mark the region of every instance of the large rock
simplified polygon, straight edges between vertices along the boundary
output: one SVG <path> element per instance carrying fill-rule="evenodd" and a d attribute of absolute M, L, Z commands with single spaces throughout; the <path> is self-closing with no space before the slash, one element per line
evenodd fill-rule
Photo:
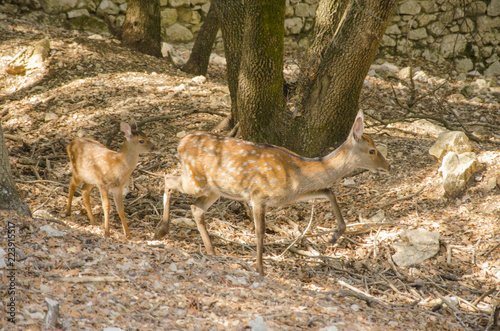
<path fill-rule="evenodd" d="M 169 26 L 173 24 L 177 21 L 178 15 L 177 10 L 175 9 L 169 8 L 161 11 L 161 20 L 162 26 Z"/>
<path fill-rule="evenodd" d="M 110 0 L 103 0 L 97 9 L 97 13 L 100 14 L 115 15 L 119 14 L 120 10 L 120 9 L 115 3 Z"/>
<path fill-rule="evenodd" d="M 440 133 L 437 140 L 433 146 L 429 150 L 429 154 L 433 156 L 438 160 L 442 160 L 445 155 L 449 152 L 462 153 L 470 152 L 472 149 L 467 136 L 463 132 L 459 131 L 449 131 Z"/>
<path fill-rule="evenodd" d="M 427 32 L 425 28 L 417 28 L 419 29 L 410 30 L 408 33 L 408 38 L 411 40 L 419 40 L 427 38 Z"/>
<path fill-rule="evenodd" d="M 456 197 L 464 191 L 469 181 L 474 174 L 482 169 L 481 165 L 478 161 L 475 153 L 471 152 L 460 154 L 454 152 L 450 152 L 445 155 L 439 171 L 443 178 L 443 187 L 445 191 L 445 195 L 451 197 Z"/>
<path fill-rule="evenodd" d="M 399 9 L 399 14 L 404 15 L 416 15 L 420 13 L 421 9 L 421 8 L 420 4 L 416 1 L 408 1 L 400 4 Z"/>
<path fill-rule="evenodd" d="M 184 42 L 191 41 L 193 38 L 193 33 L 187 28 L 178 23 L 176 23 L 171 26 L 165 29 L 166 37 L 167 41 L 172 42 Z"/>
<path fill-rule="evenodd" d="M 393 243 L 392 245 L 396 252 L 392 257 L 393 261 L 400 267 L 406 267 L 419 264 L 435 255 L 439 252 L 439 232 L 431 232 L 424 229 L 417 229 L 415 230 L 404 230 L 400 235 L 403 242 L 397 243 Z"/>
<path fill-rule="evenodd" d="M 486 77 L 491 76 L 500 76 L 500 63 L 498 60 L 494 62 L 486 69 L 484 74 Z"/>
<path fill-rule="evenodd" d="M 467 44 L 467 41 L 465 36 L 461 34 L 450 34 L 445 36 L 444 36 L 440 46 L 440 53 L 446 58 L 458 55 L 464 52 Z"/>
<path fill-rule="evenodd" d="M 386 35 L 400 35 L 401 33 L 401 31 L 397 24 L 393 24 L 388 27 L 385 32 Z"/>
<path fill-rule="evenodd" d="M 71 19 L 83 16 L 87 16 L 86 17 L 90 16 L 90 14 L 87 9 L 74 9 L 76 10 L 72 10 L 68 12 L 67 11 L 67 15 L 68 19 Z"/>
<path fill-rule="evenodd" d="M 303 24 L 302 19 L 298 17 L 293 17 L 295 18 L 291 18 L 285 19 L 285 35 L 295 34 L 299 34 L 303 26 Z"/>
<path fill-rule="evenodd" d="M 487 8 L 487 15 L 494 17 L 500 15 L 500 0 L 491 0 L 491 1 Z"/>
<path fill-rule="evenodd" d="M 431 36 L 436 37 L 438 37 L 447 34 L 448 31 L 441 21 L 437 21 L 432 23 L 427 26 L 427 31 Z"/>
<path fill-rule="evenodd" d="M 459 59 L 455 60 L 455 67 L 458 72 L 467 73 L 473 69 L 473 63 L 471 59 L 467 58 L 461 58 L 463 59 Z"/>
<path fill-rule="evenodd" d="M 184 6 L 186 7 L 190 6 L 190 0 L 169 0 L 170 6 L 175 8 Z"/>
<path fill-rule="evenodd" d="M 477 24 L 477 28 L 478 32 L 485 32 L 493 30 L 499 27 L 500 27 L 500 16 L 495 17 L 491 17 L 484 15 L 478 17 L 476 22 Z"/>
<path fill-rule="evenodd" d="M 430 23 L 436 20 L 437 16 L 433 14 L 421 14 L 417 16 L 417 21 L 420 27 L 424 27 L 428 25 Z"/>
<path fill-rule="evenodd" d="M 421 7 L 421 11 L 424 13 L 434 13 L 438 11 L 439 9 L 435 1 L 420 1 L 419 3 Z"/>
<path fill-rule="evenodd" d="M 487 9 L 487 4 L 481 1 L 475 1 L 465 6 L 465 14 L 467 14 L 467 16 L 471 16 L 473 17 L 485 14 Z"/>
<path fill-rule="evenodd" d="M 92 16 L 82 16 L 69 20 L 70 25 L 77 29 L 81 30 L 105 35 L 110 35 L 109 31 L 108 26 L 105 21 L 100 19 L 95 16 L 91 15 Z"/>
<path fill-rule="evenodd" d="M 46 13 L 50 13 L 52 14 L 64 12 L 68 11 L 77 7 L 78 0 L 40 0 L 40 4 L 43 9 Z"/>

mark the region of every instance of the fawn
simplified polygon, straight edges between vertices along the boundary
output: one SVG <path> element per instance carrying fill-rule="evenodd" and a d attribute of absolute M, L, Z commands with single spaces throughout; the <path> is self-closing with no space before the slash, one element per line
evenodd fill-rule
<path fill-rule="evenodd" d="M 111 150 L 95 140 L 88 138 L 78 138 L 68 144 L 67 150 L 72 166 L 72 176 L 69 189 L 69 197 L 66 215 L 70 217 L 73 196 L 77 187 L 83 182 L 82 196 L 91 224 L 95 225 L 95 221 L 90 204 L 90 193 L 95 184 L 100 192 L 105 218 L 105 236 L 109 237 L 110 233 L 109 224 L 109 194 L 111 190 L 122 225 L 125 236 L 129 239 L 130 233 L 125 218 L 122 191 L 130 176 L 137 165 L 140 153 L 151 152 L 156 147 L 148 139 L 144 133 L 138 130 L 136 122 L 132 120 L 130 125 L 122 121 L 120 127 L 125 139 L 120 153 Z"/>
<path fill-rule="evenodd" d="M 162 222 L 153 238 L 159 239 L 169 232 L 169 213 L 170 195 L 172 189 L 198 197 L 190 208 L 205 246 L 209 254 L 215 255 L 205 224 L 204 213 L 220 196 L 235 200 L 244 200 L 250 204 L 257 237 L 257 252 L 256 271 L 264 275 L 263 263 L 262 259 L 265 228 L 265 211 L 268 206 L 277 206 L 297 201 L 318 198 L 326 198 L 330 200 L 338 225 L 332 240 L 333 245 L 344 232 L 346 227 L 333 191 L 329 188 L 334 182 L 357 168 L 390 171 L 390 165 L 376 148 L 372 139 L 364 134 L 363 114 L 360 109 L 347 139 L 341 146 L 326 156 L 319 158 L 304 158 L 284 148 L 266 144 L 259 144 L 228 137 L 222 137 L 202 132 L 194 133 L 186 136 L 180 142 L 178 148 L 181 170 L 181 176 L 165 175 L 164 213 Z"/>

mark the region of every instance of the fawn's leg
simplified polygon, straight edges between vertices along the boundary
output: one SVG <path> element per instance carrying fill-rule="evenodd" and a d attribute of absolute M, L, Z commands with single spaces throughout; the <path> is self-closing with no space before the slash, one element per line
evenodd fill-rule
<path fill-rule="evenodd" d="M 265 209 L 266 209 L 264 204 L 260 203 L 253 202 L 252 205 L 253 217 L 255 225 L 256 236 L 257 240 L 257 249 L 256 270 L 260 275 L 264 276 L 263 259 L 263 252 L 265 229 Z"/>
<path fill-rule="evenodd" d="M 91 184 L 84 183 L 83 187 L 82 188 L 82 196 L 87 212 L 91 225 L 95 225 L 95 219 L 92 213 L 92 210 L 90 202 L 90 194 L 93 187 L 93 185 Z"/>
<path fill-rule="evenodd" d="M 102 187 L 98 186 L 100 192 L 103 210 L 104 212 L 105 222 L 105 236 L 108 237 L 110 236 L 109 215 L 110 214 L 109 209 L 109 194 L 107 189 Z"/>
<path fill-rule="evenodd" d="M 338 226 L 338 227 L 335 231 L 332 238 L 332 244 L 335 244 L 340 237 L 342 236 L 346 229 L 346 225 L 339 207 L 335 195 L 331 189 L 326 190 L 328 191 L 327 195 L 331 203 L 333 211 L 337 220 Z"/>
<path fill-rule="evenodd" d="M 153 238 L 155 240 L 161 239 L 163 237 L 169 232 L 170 220 L 170 214 L 169 216 L 170 208 L 170 203 L 171 193 L 173 189 L 180 190 L 180 177 L 171 175 L 166 175 L 164 179 L 165 179 L 164 205 L 164 209 L 163 213 L 162 220 Z"/>
<path fill-rule="evenodd" d="M 196 199 L 196 200 L 191 207 L 192 213 L 197 225 L 197 227 L 204 243 L 205 247 L 209 255 L 216 255 L 212 245 L 205 223 L 204 215 L 206 211 L 220 196 L 216 194 L 206 196 L 202 196 Z"/>
<path fill-rule="evenodd" d="M 66 212 L 66 216 L 70 216 L 71 214 L 71 210 L 73 197 L 76 190 L 76 189 L 81 182 L 82 181 L 78 181 L 73 175 L 70 182 L 69 191 L 69 193 L 68 204 Z"/>
<path fill-rule="evenodd" d="M 118 190 L 113 190 L 113 196 L 118 213 L 122 223 L 122 227 L 126 238 L 130 238 L 131 237 L 129 229 L 126 220 L 124 210 L 124 208 L 122 190 Z"/>
<path fill-rule="evenodd" d="M 170 220 L 170 202 L 172 189 L 165 188 L 164 199 L 164 209 L 163 213 L 162 220 L 153 238 L 153 240 L 158 240 L 162 238 L 169 232 Z"/>
<path fill-rule="evenodd" d="M 346 229 L 346 225 L 336 199 L 335 195 L 331 189 L 323 189 L 315 191 L 309 192 L 301 196 L 298 200 L 308 200 L 316 198 L 327 198 L 330 202 L 335 216 L 338 224 L 338 228 L 336 229 L 332 238 L 332 244 L 335 244 L 340 237 L 342 236 Z"/>

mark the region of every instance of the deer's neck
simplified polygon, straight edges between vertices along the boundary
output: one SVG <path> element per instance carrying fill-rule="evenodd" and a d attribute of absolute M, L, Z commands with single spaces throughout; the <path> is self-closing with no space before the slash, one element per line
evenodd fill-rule
<path fill-rule="evenodd" d="M 138 162 L 139 158 L 139 153 L 129 148 L 129 141 L 125 140 L 122 146 L 121 152 L 120 153 L 120 157 L 124 166 L 129 169 L 133 170 L 136 166 Z"/>
<path fill-rule="evenodd" d="M 323 158 L 305 160 L 306 166 L 302 168 L 304 176 L 304 185 L 308 190 L 321 189 L 330 186 L 335 182 L 352 171 L 354 167 L 349 161 L 351 157 L 348 155 L 348 151 L 343 144 L 338 148 Z"/>

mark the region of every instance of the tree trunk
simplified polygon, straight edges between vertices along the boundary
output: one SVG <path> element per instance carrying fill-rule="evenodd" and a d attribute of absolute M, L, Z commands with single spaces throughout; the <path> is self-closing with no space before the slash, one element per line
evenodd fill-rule
<path fill-rule="evenodd" d="M 127 0 L 127 10 L 125 20 L 119 32 L 118 36 L 126 46 L 134 49 L 146 54 L 158 57 L 162 57 L 161 48 L 161 22 L 160 15 L 159 0 Z"/>
<path fill-rule="evenodd" d="M 240 64 L 244 25 L 246 6 L 242 1 L 226 0 L 216 0 L 216 9 L 218 16 L 224 42 L 224 47 L 227 64 L 227 78 L 231 101 L 231 118 L 230 125 L 231 127 L 239 121 L 237 106 L 238 80 Z"/>
<path fill-rule="evenodd" d="M 396 6 L 396 0 L 323 0 L 319 3 L 315 30 L 316 36 L 308 55 L 312 58 L 305 62 L 311 64 L 297 84 L 298 88 L 291 100 L 298 112 L 293 112 L 283 106 L 282 81 L 279 69 L 282 65 L 282 46 L 284 2 L 279 0 L 270 1 L 250 0 L 246 2 L 249 13 L 243 27 L 235 10 L 223 12 L 222 8 L 232 5 L 241 1 L 220 0 L 219 11 L 228 62 L 228 82 L 232 104 L 232 115 L 240 124 L 240 130 L 244 138 L 255 141 L 263 141 L 288 148 L 301 155 L 311 157 L 325 155 L 331 147 L 337 147 L 345 140 L 358 110 L 358 102 L 364 79 L 375 56 L 388 23 Z M 238 46 L 238 41 L 233 30 L 244 33 L 243 52 Z M 234 77 L 239 72 L 239 87 Z M 232 46 L 228 46 L 228 36 L 234 36 L 230 41 Z M 242 59 L 239 67 L 240 54 Z M 241 24 L 240 30 L 236 29 Z"/>
<path fill-rule="evenodd" d="M 239 76 L 238 94 L 237 99 L 238 117 L 240 124 L 240 131 L 243 138 L 257 142 L 279 141 L 280 132 L 275 130 L 277 124 L 281 119 L 276 116 L 281 116 L 284 108 L 283 85 L 283 53 L 285 0 L 256 0 L 248 2 Z"/>
<path fill-rule="evenodd" d="M 286 135 L 282 142 L 286 147 L 304 156 L 318 156 L 323 155 L 327 152 L 329 147 L 339 146 L 346 138 L 359 107 L 358 101 L 365 77 L 375 56 L 388 23 L 396 6 L 396 0 L 358 0 L 349 4 L 344 15 L 325 14 L 332 19 L 329 23 L 335 27 L 338 21 L 338 29 L 333 28 L 329 31 L 335 30 L 332 41 L 324 47 L 318 47 L 313 51 L 318 55 L 324 53 L 318 66 L 314 71 L 309 87 L 300 91 L 296 98 L 300 101 L 299 106 L 302 110 L 301 116 L 297 116 L 285 125 Z M 335 0 L 322 0 L 330 3 Z M 329 7 L 322 4 L 319 8 Z M 320 12 L 320 16 L 326 15 Z M 284 112 L 283 117 L 288 116 Z"/>
<path fill-rule="evenodd" d="M 195 75 L 206 75 L 211 52 L 219 27 L 218 15 L 216 11 L 217 4 L 215 2 L 218 0 L 212 0 L 210 8 L 198 34 L 192 49 L 189 60 L 187 62 L 182 68 L 183 71 Z"/>
<path fill-rule="evenodd" d="M 17 191 L 11 174 L 8 153 L 4 140 L 2 127 L 0 122 L 0 209 L 9 210 L 15 210 L 21 214 L 25 216 L 31 216 L 31 212 L 28 206 L 24 201 Z"/>

